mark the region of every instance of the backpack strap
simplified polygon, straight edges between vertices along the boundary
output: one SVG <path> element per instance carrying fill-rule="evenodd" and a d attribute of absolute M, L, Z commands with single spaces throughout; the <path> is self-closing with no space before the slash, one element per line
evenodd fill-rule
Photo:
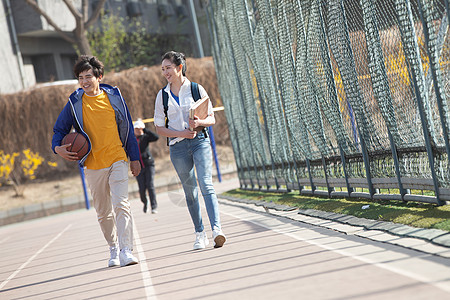
<path fill-rule="evenodd" d="M 169 99 L 168 93 L 164 91 L 164 87 L 161 91 L 162 91 L 163 104 L 165 117 L 165 127 L 168 128 L 168 125 L 169 121 L 167 111 L 168 113 L 168 97 Z M 167 146 L 169 146 L 169 139 L 168 137 L 166 138 L 167 142 Z"/>
<path fill-rule="evenodd" d="M 197 101 L 201 99 L 200 93 L 199 90 L 198 84 L 194 82 L 191 82 L 191 93 L 193 97 L 194 101 Z"/>
<path fill-rule="evenodd" d="M 168 97 L 169 99 L 168 93 L 163 90 L 165 89 L 162 89 L 163 104 L 165 117 L 165 127 L 168 128 L 168 122 L 169 122 L 167 113 L 168 111 Z"/>
<path fill-rule="evenodd" d="M 201 99 L 201 98 L 199 90 L 198 84 L 194 82 L 191 82 L 191 93 L 193 97 L 194 101 L 197 101 Z M 202 131 L 206 137 L 208 136 L 206 128 L 203 128 Z"/>

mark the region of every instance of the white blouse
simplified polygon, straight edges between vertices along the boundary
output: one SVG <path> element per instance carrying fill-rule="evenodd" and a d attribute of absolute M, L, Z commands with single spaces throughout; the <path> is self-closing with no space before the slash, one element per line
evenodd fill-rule
<path fill-rule="evenodd" d="M 191 83 L 186 77 L 180 89 L 178 97 L 179 97 L 179 105 L 173 97 L 170 91 L 170 82 L 163 90 L 168 93 L 168 109 L 167 113 L 169 121 L 168 124 L 168 128 L 172 130 L 181 131 L 189 127 L 189 109 L 195 102 L 191 93 Z M 155 104 L 154 121 L 155 126 L 165 127 L 165 118 L 162 95 L 162 91 L 160 90 L 157 95 Z M 199 92 L 201 98 L 208 96 L 206 90 L 199 84 Z M 170 141 L 169 145 L 172 145 L 179 141 L 183 140 L 183 138 L 177 138 Z M 209 104 L 208 115 L 213 114 L 212 105 L 210 100 Z"/>

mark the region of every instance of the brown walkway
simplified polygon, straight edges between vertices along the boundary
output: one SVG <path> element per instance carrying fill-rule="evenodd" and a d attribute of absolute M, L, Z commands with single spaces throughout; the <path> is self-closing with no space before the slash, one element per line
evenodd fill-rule
<path fill-rule="evenodd" d="M 108 249 L 100 232 L 94 210 L 80 210 L 7 226 L 0 227 L 0 299 L 257 299 L 450 299 L 450 264 L 449 259 L 337 232 L 287 218 L 268 214 L 261 208 L 221 200 L 221 215 L 223 227 L 228 239 L 224 247 L 219 249 L 212 248 L 212 244 L 205 250 L 193 251 L 194 232 L 181 191 L 158 194 L 159 213 L 155 215 L 142 213 L 140 200 L 131 200 L 136 228 L 136 246 L 134 250 L 141 263 L 135 266 L 107 268 Z M 216 185 L 218 192 L 238 187 L 238 181 L 234 179 Z M 205 227 L 210 235 L 209 223 L 204 211 Z"/>

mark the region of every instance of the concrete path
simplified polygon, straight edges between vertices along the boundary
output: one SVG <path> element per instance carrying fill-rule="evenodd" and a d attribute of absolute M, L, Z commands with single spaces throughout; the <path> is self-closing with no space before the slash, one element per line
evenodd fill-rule
<path fill-rule="evenodd" d="M 106 268 L 109 252 L 96 220 L 95 211 L 82 209 L 25 222 L 0 227 L 0 299 L 260 299 L 450 299 L 450 259 L 445 257 L 392 244 L 388 240 L 380 242 L 360 235 L 348 234 L 321 226 L 317 221 L 297 220 L 297 212 L 268 213 L 264 208 L 222 199 L 220 208 L 223 227 L 228 239 L 223 248 L 214 249 L 211 244 L 206 250 L 191 250 L 195 238 L 191 221 L 180 190 L 158 194 L 159 214 L 143 214 L 140 200 L 132 199 L 132 206 L 135 223 L 135 254 L 140 260 L 140 264 L 134 266 Z M 218 192 L 238 187 L 237 178 L 215 185 Z M 205 210 L 203 212 L 205 227 L 210 237 L 211 233 Z M 443 253 L 449 249 L 442 248 Z"/>

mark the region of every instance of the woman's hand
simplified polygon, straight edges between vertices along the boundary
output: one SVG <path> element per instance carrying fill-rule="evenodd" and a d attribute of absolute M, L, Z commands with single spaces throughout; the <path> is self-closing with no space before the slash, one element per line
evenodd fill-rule
<path fill-rule="evenodd" d="M 185 130 L 180 133 L 182 133 L 181 137 L 189 139 L 192 139 L 196 137 L 197 133 L 196 131 L 190 131 L 189 129 L 185 129 Z"/>
<path fill-rule="evenodd" d="M 67 149 L 67 148 L 72 145 L 70 144 L 71 143 L 59 146 L 56 146 L 55 148 L 55 152 L 63 158 L 69 161 L 77 161 L 78 159 L 77 153 L 75 152 L 69 152 Z"/>
<path fill-rule="evenodd" d="M 194 116 L 194 119 L 189 119 L 189 128 L 193 128 L 194 130 L 198 127 L 207 127 L 211 126 L 215 124 L 215 119 L 214 114 L 210 114 L 212 115 L 208 115 L 205 119 L 201 120 L 196 116 Z"/>
<path fill-rule="evenodd" d="M 203 126 L 201 120 L 196 116 L 194 116 L 194 119 L 189 119 L 189 128 L 193 128 L 195 131 L 195 127 L 196 128 L 200 126 Z"/>

